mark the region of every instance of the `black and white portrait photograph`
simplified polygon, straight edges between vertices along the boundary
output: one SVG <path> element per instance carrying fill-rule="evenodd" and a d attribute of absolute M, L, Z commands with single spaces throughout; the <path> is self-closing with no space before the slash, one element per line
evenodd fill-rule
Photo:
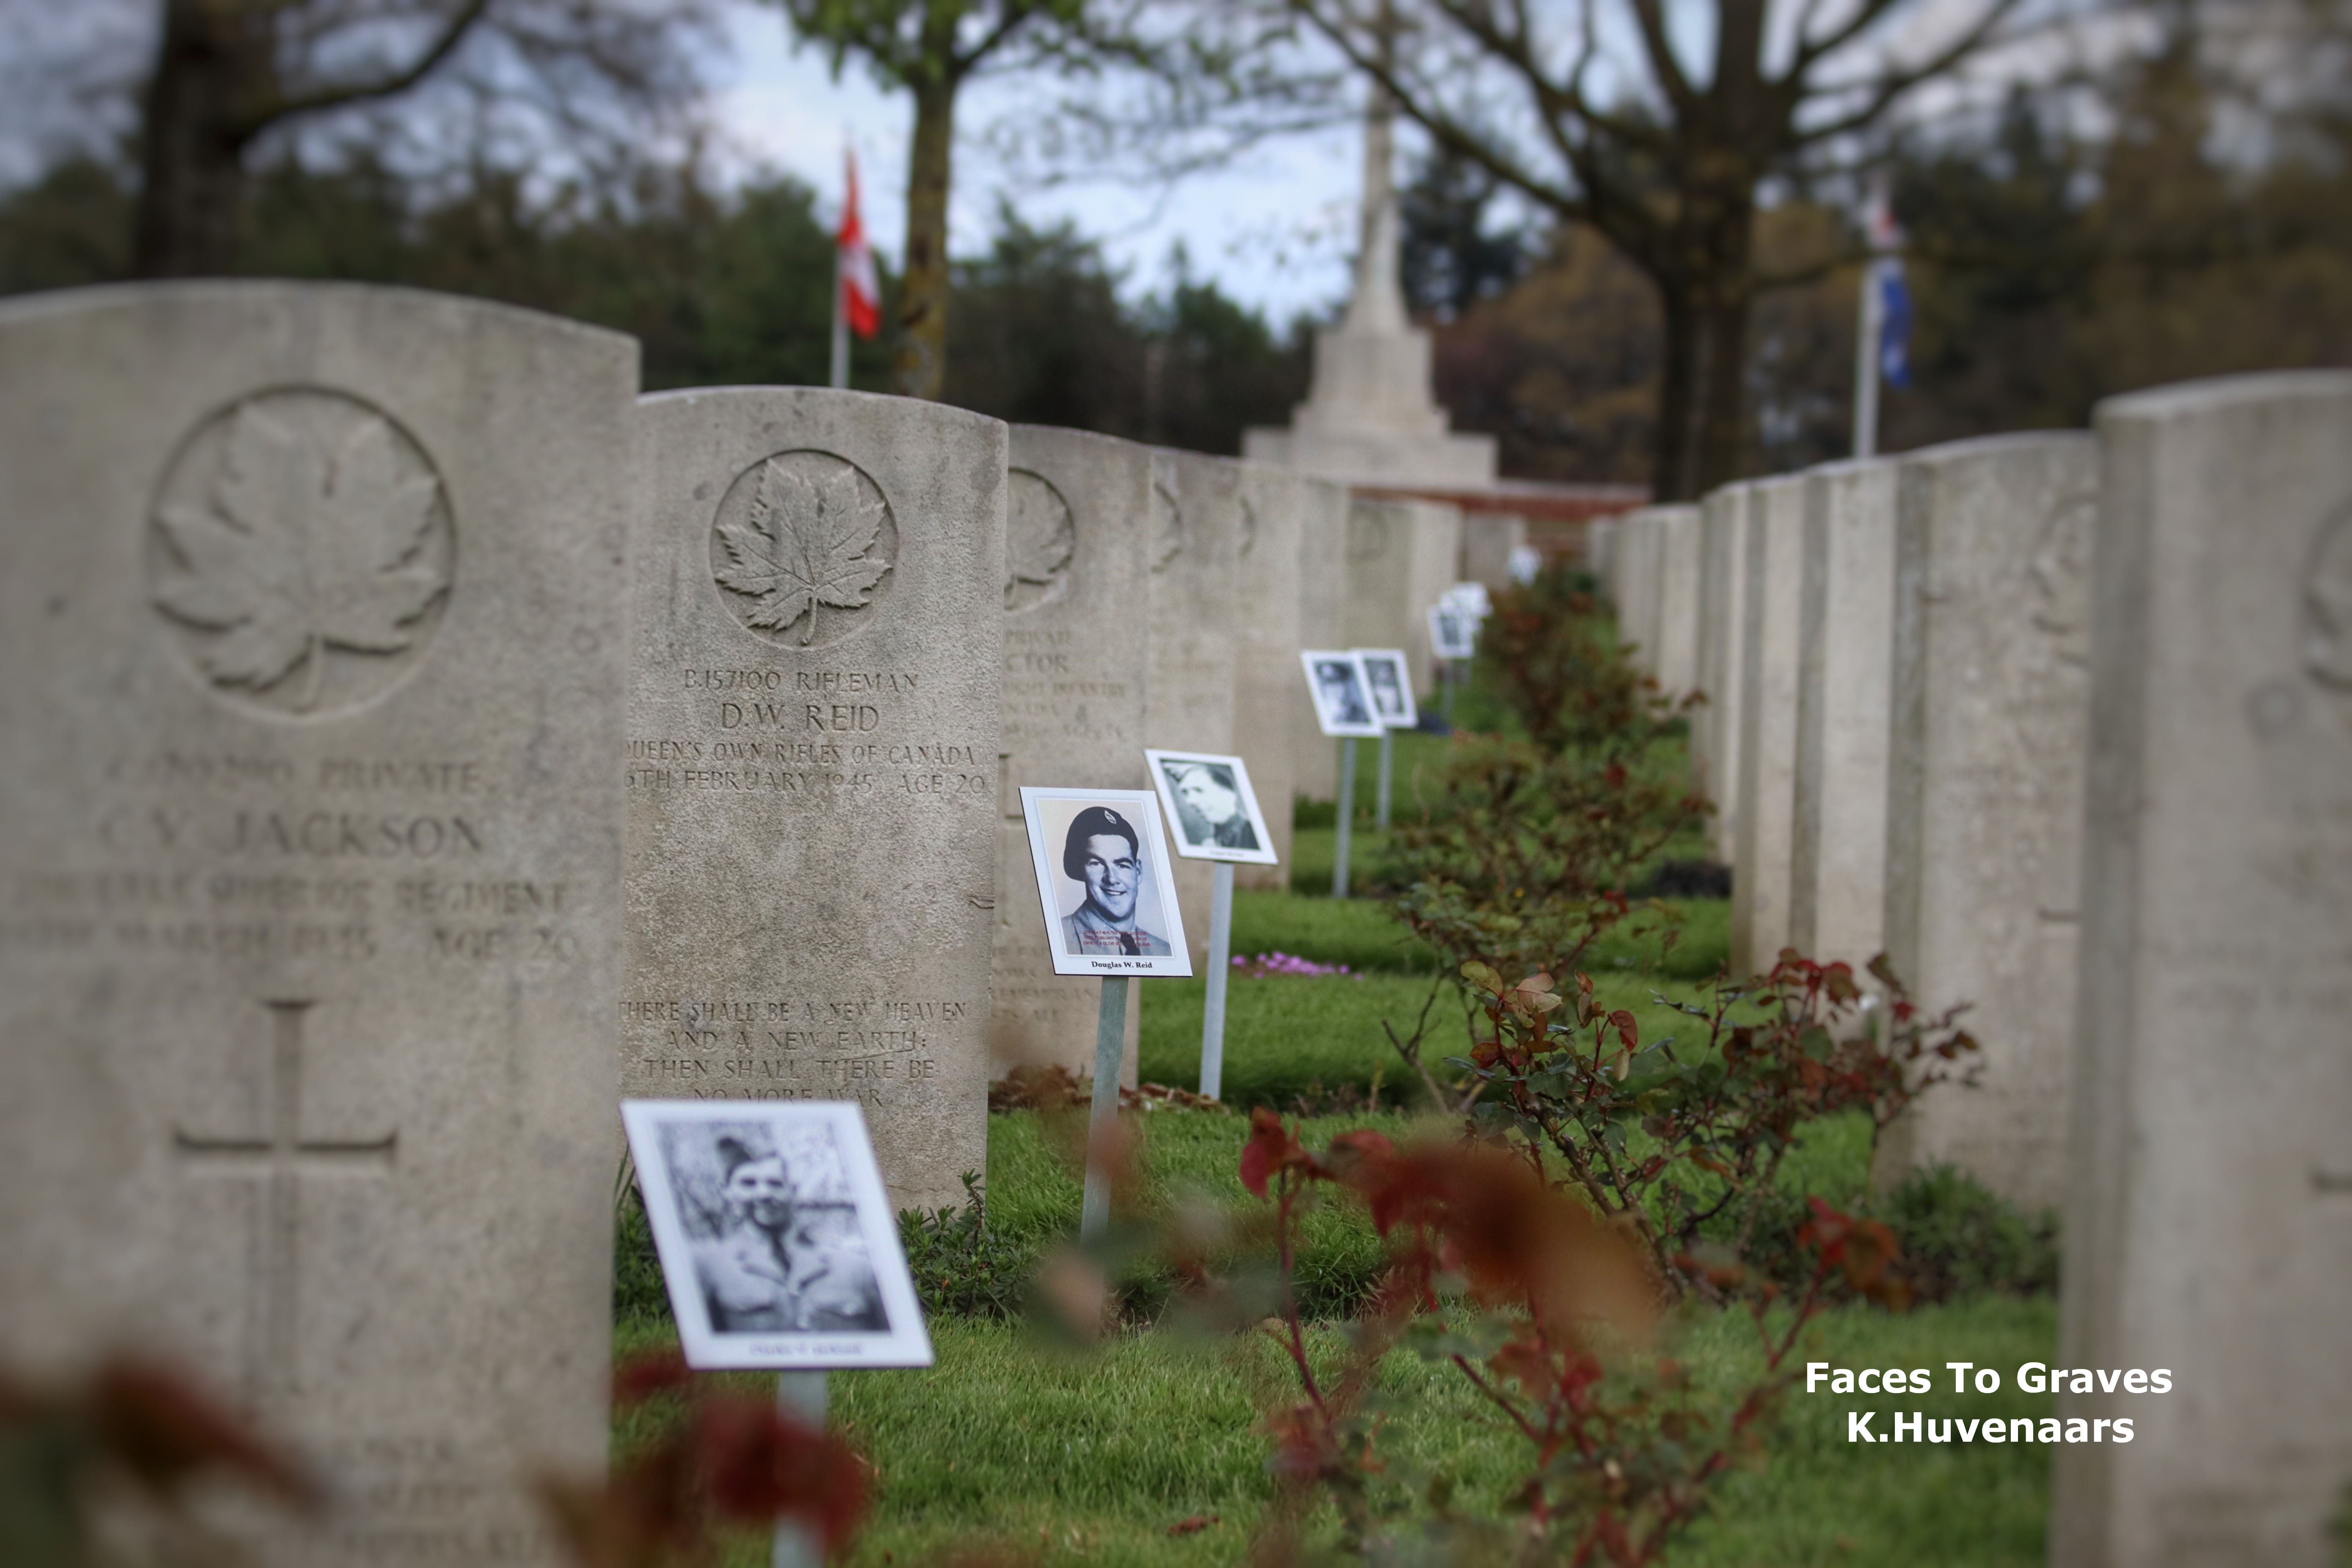
<path fill-rule="evenodd" d="M 1055 969 L 1058 974 L 1189 976 L 1192 972 L 1157 796 L 1152 792 L 1023 786 L 1021 796 Z"/>
<path fill-rule="evenodd" d="M 1448 589 L 1440 603 L 1450 604 L 1465 611 L 1475 620 L 1482 619 L 1492 614 L 1493 606 L 1490 592 L 1484 583 L 1473 580 L 1456 583 Z"/>
<path fill-rule="evenodd" d="M 1407 655 L 1400 649 L 1353 649 L 1364 671 L 1374 713 L 1381 724 L 1389 729 L 1411 729 L 1418 721 Z"/>
<path fill-rule="evenodd" d="M 1476 623 L 1477 618 L 1462 606 L 1449 600 L 1442 600 L 1429 608 L 1428 618 L 1433 654 L 1441 658 L 1461 659 L 1474 657 Z"/>
<path fill-rule="evenodd" d="M 855 1102 L 723 1100 L 624 1101 L 624 1121 L 686 1358 L 696 1368 L 788 1368 L 930 1365 L 931 1350 L 860 1109 Z"/>
<path fill-rule="evenodd" d="M 1301 658 L 1321 731 L 1328 736 L 1377 738 L 1384 728 L 1372 705 L 1368 676 L 1356 653 L 1345 650 L 1303 650 Z"/>
<path fill-rule="evenodd" d="M 1155 787 L 1173 826 L 1178 854 L 1185 858 L 1269 865 L 1276 863 L 1273 844 L 1243 760 L 1237 756 L 1150 750 L 1145 752 Z"/>

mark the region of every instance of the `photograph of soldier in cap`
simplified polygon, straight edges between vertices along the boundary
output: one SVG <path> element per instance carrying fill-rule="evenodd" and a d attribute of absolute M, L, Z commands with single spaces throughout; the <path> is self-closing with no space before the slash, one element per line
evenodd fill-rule
<path fill-rule="evenodd" d="M 1162 807 L 1175 829 L 1177 852 L 1184 858 L 1272 865 L 1277 858 L 1243 758 L 1232 755 L 1172 752 L 1148 748 L 1145 753 Z"/>
<path fill-rule="evenodd" d="M 1374 711 L 1382 725 L 1393 729 L 1412 729 L 1417 721 L 1417 710 L 1411 681 L 1409 658 L 1401 649 L 1353 649 L 1366 675 Z"/>
<path fill-rule="evenodd" d="M 1024 788 L 1022 794 L 1056 973 L 1190 974 L 1156 798 L 1150 792 Z"/>
<path fill-rule="evenodd" d="M 1337 737 L 1379 738 L 1385 727 L 1372 707 L 1369 676 L 1360 658 L 1351 650 L 1304 650 L 1300 656 L 1322 733 Z"/>
<path fill-rule="evenodd" d="M 845 1101 L 634 1100 L 623 1104 L 624 1123 L 688 1364 L 702 1367 L 929 1364 L 931 1350 L 859 1106 Z"/>

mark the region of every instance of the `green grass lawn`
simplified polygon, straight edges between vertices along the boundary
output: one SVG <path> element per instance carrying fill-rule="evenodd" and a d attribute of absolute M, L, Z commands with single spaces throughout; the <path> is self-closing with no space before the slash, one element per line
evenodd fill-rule
<path fill-rule="evenodd" d="M 1376 901 L 1242 891 L 1235 893 L 1234 952 L 1244 956 L 1276 951 L 1350 968 L 1351 974 L 1312 978 L 1234 976 L 1229 980 L 1223 1092 L 1229 1103 L 1290 1107 L 1303 1094 L 1312 1102 L 1345 1088 L 1369 1094 L 1377 1075 L 1382 1096 L 1401 1094 L 1415 1103 L 1423 1092 L 1382 1031 L 1384 1023 L 1408 1037 L 1435 989 L 1432 1037 L 1443 1048 L 1423 1053 L 1433 1064 L 1466 1048 L 1462 1004 L 1454 985 L 1437 983 L 1437 959 Z M 1696 981 L 1714 974 L 1728 952 L 1728 905 L 1722 900 L 1668 900 L 1683 916 L 1680 940 L 1663 963 L 1629 937 L 1607 938 L 1589 956 L 1597 995 L 1637 1014 L 1644 1041 L 1687 1026 L 1688 1021 L 1651 1001 L 1653 990 L 1690 996 Z M 1142 986 L 1139 1069 L 1145 1081 L 1197 1089 L 1207 980 L 1154 980 Z"/>
<path fill-rule="evenodd" d="M 837 1374 L 832 1381 L 834 1422 L 877 1467 L 878 1507 L 849 1562 L 865 1564 L 937 1563 L 956 1550 L 993 1544 L 1045 1563 L 1236 1564 L 1270 1491 L 1257 1412 L 1289 1387 L 1287 1364 L 1260 1338 L 1209 1342 L 1171 1332 L 1133 1332 L 1085 1354 L 1048 1345 L 1022 1327 L 950 1321 L 933 1326 L 939 1364 L 930 1369 Z M 2048 1450 L 2032 1446 L 1856 1447 L 1843 1441 L 1846 1398 L 1793 1394 L 1769 1464 L 1735 1478 L 1674 1560 L 1693 1568 L 1811 1568 L 1819 1564 L 2038 1564 L 2042 1560 Z M 1940 1367 L 1945 1358 L 2014 1363 L 2048 1357 L 2056 1334 L 2052 1304 L 1993 1300 L 1891 1317 L 1860 1308 L 1826 1313 L 1811 1331 L 1815 1360 Z M 1517 1451 L 1452 1372 L 1401 1354 L 1384 1367 L 1383 1391 L 1404 1398 L 1386 1438 L 1399 1457 L 1456 1472 L 1465 1499 L 1496 1489 Z M 1721 1319 L 1690 1335 L 1694 1359 L 1725 1380 L 1748 1370 L 1755 1360 L 1744 1319 Z M 2011 1394 L 1918 1399 L 1939 1415 L 2047 1415 L 2048 1397 Z M 729 1559 L 743 1568 L 766 1562 L 765 1543 L 745 1536 Z M 1217 1523 L 1172 1538 L 1169 1527 L 1206 1515 Z M 643 1434 L 625 1424 L 618 1435 L 624 1447 Z"/>
<path fill-rule="evenodd" d="M 941 1318 L 931 1324 L 939 1363 L 927 1371 L 847 1373 L 833 1379 L 834 1419 L 877 1467 L 877 1509 L 850 1561 L 861 1564 L 935 1563 L 958 1549 L 992 1545 L 1018 1561 L 1135 1565 L 1239 1563 L 1269 1491 L 1258 1414 L 1288 1388 L 1286 1364 L 1261 1340 L 1205 1337 L 1172 1327 L 1132 1329 L 1090 1352 L 1051 1342 L 1030 1327 Z M 2020 1565 L 2041 1562 L 2049 1451 L 2035 1446 L 1864 1447 L 1844 1441 L 1844 1411 L 1906 1402 L 1795 1394 L 1766 1466 L 1725 1483 L 1715 1513 L 1679 1546 L 1674 1562 L 1713 1568 L 1838 1563 Z M 1299 1095 L 1381 1083 L 1381 1111 L 1311 1117 L 1301 1127 L 1311 1143 L 1358 1125 L 1411 1137 L 1416 1103 L 1381 1024 L 1410 1025 L 1438 979 L 1431 954 L 1412 946 L 1376 902 L 1247 892 L 1236 899 L 1236 952 L 1284 951 L 1359 971 L 1346 977 L 1235 979 L 1230 989 L 1226 1100 L 1287 1106 Z M 1907 1402 L 1938 1416 L 2040 1414 L 2047 1400 L 2016 1394 L 1950 1395 L 1942 1364 L 1956 1358 L 2006 1369 L 2055 1353 L 2054 1302 L 1986 1296 L 1894 1316 L 1864 1305 L 1833 1309 L 1811 1328 L 1807 1358 L 1935 1369 L 1939 1394 Z M 1402 1458 L 1454 1475 L 1464 1500 L 1492 1499 L 1517 1452 L 1456 1374 L 1399 1353 L 1383 1367 L 1383 1387 L 1402 1398 L 1384 1438 Z M 1048 1247 L 1075 1232 L 1079 1197 L 1071 1121 L 1026 1112 L 990 1117 L 990 1223 L 1011 1237 Z M 1157 1212 L 1195 1194 L 1224 1205 L 1245 1203 L 1235 1168 L 1247 1123 L 1238 1112 L 1163 1111 L 1139 1116 L 1145 1178 L 1136 1201 Z M 1646 1038 L 1676 1024 L 1650 994 L 1692 995 L 1721 962 L 1727 919 L 1721 901 L 1685 900 L 1683 946 L 1663 965 L 1626 942 L 1592 955 L 1602 999 L 1635 1010 Z M 1297 1275 L 1307 1300 L 1343 1303 L 1378 1274 L 1383 1249 L 1360 1215 L 1333 1204 L 1308 1216 Z M 1190 1088 L 1197 1076 L 1203 982 L 1151 982 L 1142 1013 L 1142 1077 Z M 1783 1168 L 1790 1185 L 1853 1206 L 1866 1188 L 1867 1124 L 1854 1117 L 1813 1127 Z M 1700 1313 L 1682 1327 L 1681 1352 L 1706 1383 L 1730 1387 L 1753 1371 L 1759 1353 L 1745 1315 Z M 666 1320 L 623 1323 L 615 1346 L 621 1354 L 668 1341 Z M 1460 1006 L 1449 984 L 1437 994 L 1448 1054 L 1460 1050 Z M 764 1542 L 745 1535 L 728 1556 L 744 1568 L 766 1561 Z M 646 1435 L 643 1415 L 622 1417 L 614 1435 L 623 1453 Z M 1170 1527 L 1202 1517 L 1216 1522 L 1173 1537 Z"/>
<path fill-rule="evenodd" d="M 1238 1563 L 1270 1490 L 1258 1413 L 1290 1390 L 1287 1364 L 1260 1338 L 1210 1340 L 1170 1330 L 1129 1332 L 1090 1352 L 1050 1343 L 1024 1326 L 945 1320 L 931 1325 L 939 1363 L 931 1369 L 839 1373 L 831 1381 L 834 1421 L 877 1468 L 877 1511 L 849 1561 L 861 1564 L 937 1563 L 957 1549 L 993 1544 L 1038 1562 L 1136 1565 Z M 1978 1445 L 1865 1447 L 1844 1442 L 1845 1412 L 1889 1401 L 1792 1392 L 1766 1467 L 1734 1477 L 1672 1561 L 1696 1568 L 1807 1568 L 1817 1563 L 2038 1565 L 2047 1502 L 2047 1448 Z M 2054 1353 L 2055 1303 L 1991 1298 L 1891 1315 L 1863 1306 L 1832 1310 L 1815 1321 L 1802 1354 L 1848 1364 L 1930 1367 L 1955 1358 L 2006 1367 Z M 1401 1397 L 1383 1440 L 1398 1458 L 1453 1473 L 1465 1500 L 1492 1496 L 1520 1453 L 1453 1371 L 1399 1353 L 1384 1366 L 1383 1391 Z M 1730 1385 L 1759 1360 L 1746 1317 L 1719 1314 L 1697 1322 L 1679 1348 L 1711 1383 Z M 1942 1416 L 2047 1415 L 2047 1395 L 1939 1394 L 1900 1403 Z M 728 1559 L 741 1568 L 766 1562 L 764 1542 L 745 1536 Z M 624 1331 L 623 1349 L 649 1348 L 667 1336 L 642 1323 Z M 1169 1527 L 1204 1515 L 1218 1521 L 1196 1533 L 1171 1537 Z M 624 1450 L 646 1433 L 626 1420 L 615 1431 Z"/>
<path fill-rule="evenodd" d="M 877 1510 L 849 1561 L 860 1564 L 936 1563 L 960 1550 L 995 1548 L 1003 1561 L 1141 1565 L 1239 1563 L 1270 1491 L 1259 1415 L 1291 1390 L 1288 1365 L 1261 1336 L 1209 1337 L 1174 1326 L 1134 1326 L 1095 1351 L 1073 1350 L 1029 1326 L 943 1318 L 930 1323 L 938 1363 L 929 1370 L 845 1373 L 832 1379 L 832 1418 L 877 1467 Z M 1934 1369 L 1939 1393 L 1908 1400 L 1792 1394 L 1765 1465 L 1720 1487 L 1716 1509 L 1672 1558 L 1694 1568 L 1769 1568 L 1817 1564 L 2037 1564 L 2042 1561 L 2049 1450 L 2034 1446 L 1864 1447 L 1844 1441 L 1847 1408 L 1923 1408 L 1935 1416 L 2045 1414 L 2043 1396 L 1950 1394 L 1942 1363 L 1956 1359 L 2007 1369 L 2055 1353 L 2054 1302 L 1985 1295 L 1896 1315 L 1862 1305 L 1833 1308 L 1811 1326 L 1802 1358 Z M 1318 978 L 1235 976 L 1229 986 L 1223 1099 L 1236 1110 L 1139 1114 L 1144 1176 L 1129 1212 L 1163 1213 L 1190 1198 L 1245 1205 L 1236 1170 L 1248 1106 L 1379 1105 L 1302 1121 L 1311 1144 L 1353 1126 L 1372 1126 L 1401 1139 L 1449 1125 L 1423 1121 L 1426 1098 L 1387 1041 L 1384 1022 L 1404 1034 L 1430 1005 L 1432 1061 L 1464 1050 L 1462 1002 L 1432 951 L 1412 942 L 1377 900 L 1328 898 L 1335 830 L 1310 825 L 1296 831 L 1290 893 L 1241 892 L 1234 902 L 1234 952 L 1285 952 L 1352 972 Z M 1465 1503 L 1496 1505 L 1519 1450 L 1455 1372 L 1400 1352 L 1382 1365 L 1382 1388 L 1398 1398 L 1382 1440 L 1399 1458 L 1453 1478 Z M 989 1224 L 1007 1238 L 1045 1249 L 1075 1233 L 1079 1205 L 1075 1117 L 1020 1111 L 989 1118 Z M 1690 1025 L 1653 997 L 1697 995 L 1727 958 L 1729 911 L 1724 900 L 1675 900 L 1681 935 L 1662 960 L 1655 942 L 1619 933 L 1587 954 L 1604 1004 L 1634 1011 L 1645 1041 Z M 1361 1215 L 1337 1202 L 1308 1214 L 1297 1272 L 1303 1298 L 1338 1312 L 1379 1272 L 1385 1251 Z M 1206 980 L 1154 980 L 1142 987 L 1141 1076 L 1148 1082 L 1196 1087 Z M 1866 1118 L 1813 1125 L 1782 1166 L 1786 1184 L 1850 1208 L 1864 1202 L 1870 1143 Z M 1698 1310 L 1678 1321 L 1676 1349 L 1703 1385 L 1730 1390 L 1754 1375 L 1760 1355 L 1747 1315 Z M 1401 816 L 1433 782 L 1444 740 L 1400 736 L 1394 798 Z M 1386 837 L 1370 826 L 1373 772 L 1370 747 L 1360 756 L 1356 868 L 1376 882 Z M 616 1354 L 668 1342 L 665 1317 L 622 1322 Z M 647 1415 L 620 1416 L 615 1446 L 624 1454 L 648 1436 Z M 742 1568 L 767 1562 L 765 1541 L 743 1535 L 727 1558 Z M 1680 744 L 1661 746 L 1647 764 L 1668 773 L 1684 766 Z M 1700 834 L 1671 846 L 1665 858 L 1702 858 Z M 1318 1347 L 1336 1353 L 1339 1330 L 1318 1329 Z"/>

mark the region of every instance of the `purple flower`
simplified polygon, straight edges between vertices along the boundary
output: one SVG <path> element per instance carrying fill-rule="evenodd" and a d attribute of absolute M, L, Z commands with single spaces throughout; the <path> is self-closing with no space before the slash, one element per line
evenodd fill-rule
<path fill-rule="evenodd" d="M 1259 976 L 1286 975 L 1313 977 L 1348 974 L 1351 973 L 1346 965 L 1320 963 L 1307 958 L 1278 951 L 1262 952 L 1248 960 L 1238 956 L 1232 961 L 1246 973 Z"/>

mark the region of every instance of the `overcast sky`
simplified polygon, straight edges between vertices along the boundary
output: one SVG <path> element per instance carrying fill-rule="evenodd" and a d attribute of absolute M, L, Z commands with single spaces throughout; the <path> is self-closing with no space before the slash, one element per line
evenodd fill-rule
<path fill-rule="evenodd" d="M 1066 217 L 1103 247 L 1130 299 L 1165 288 L 1180 241 L 1192 272 L 1282 325 L 1298 312 L 1330 312 L 1345 300 L 1360 180 L 1360 132 L 1350 124 L 1268 142 L 1217 171 L 1192 175 L 1172 188 L 1106 179 L 1044 187 L 991 152 L 986 132 L 1050 103 L 1054 86 L 1033 77 L 981 78 L 961 97 L 950 246 L 961 257 L 985 248 L 1001 199 L 1010 198 L 1034 226 Z M 854 59 L 836 81 L 820 52 L 793 47 L 780 9 L 751 0 L 717 0 L 728 45 L 709 65 L 721 174 L 737 178 L 764 167 L 793 174 L 816 188 L 827 222 L 839 212 L 845 142 L 858 152 L 868 233 L 894 265 L 900 256 L 910 95 L 882 90 Z M 152 49 L 153 0 L 0 0 L 0 29 L 23 44 L 0 55 L 0 182 L 29 177 L 55 153 L 60 126 L 87 146 L 102 129 L 128 130 L 130 94 Z M 1931 39 L 1978 11 L 1984 0 L 1921 0 L 1905 9 L 1897 52 L 1912 35 Z M 1668 0 L 1685 57 L 1706 58 L 1707 5 Z M 1507 118 L 1521 94 L 1500 83 L 1486 101 Z M 2097 0 L 2026 0 L 2030 8 L 2094 6 Z M 2292 5 L 2294 0 L 2228 0 L 2231 7 Z M 1784 24 L 1801 8 L 1783 3 L 1774 12 Z M 1401 127 L 1409 157 L 1414 133 Z M 1853 0 L 1827 0 L 1830 13 Z"/>
<path fill-rule="evenodd" d="M 1191 176 L 1167 191 L 1097 180 L 1045 189 L 1021 181 L 981 140 L 987 126 L 1041 96 L 1034 83 L 1010 78 L 977 82 L 959 100 L 959 136 L 950 220 L 951 248 L 959 256 L 980 251 L 992 231 L 999 195 L 1011 196 L 1033 226 L 1067 216 L 1125 271 L 1129 296 L 1160 288 L 1169 275 L 1171 247 L 1184 244 L 1194 278 L 1213 278 L 1226 293 L 1266 312 L 1278 324 L 1299 311 L 1335 308 L 1345 297 L 1360 176 L 1360 144 L 1352 129 L 1292 137 L 1254 152 L 1227 170 Z M 734 58 L 722 68 L 715 113 L 737 162 L 761 163 L 798 176 L 819 190 L 828 220 L 839 210 L 845 139 L 857 148 L 866 231 L 895 265 L 902 251 L 906 160 L 912 113 L 910 94 L 884 92 L 853 59 L 836 82 L 817 50 L 793 47 L 782 16 L 773 8 L 737 5 L 728 16 Z"/>
<path fill-rule="evenodd" d="M 1129 297 L 1165 286 L 1173 246 L 1184 245 L 1192 271 L 1281 325 L 1296 313 L 1336 310 L 1347 295 L 1361 174 L 1360 132 L 1350 126 L 1289 137 L 1259 148 L 1227 168 L 1190 176 L 1171 189 L 1101 180 L 1045 189 L 991 155 L 983 136 L 989 126 L 1047 98 L 1034 77 L 977 81 L 961 98 L 950 243 L 955 255 L 971 255 L 986 246 L 1000 198 L 1010 196 L 1034 226 L 1067 216 L 1124 270 Z M 720 69 L 716 117 L 729 138 L 735 173 L 761 162 L 803 178 L 821 193 L 828 219 L 839 209 L 844 138 L 857 147 L 867 232 L 894 263 L 900 254 L 910 95 L 883 91 L 853 59 L 836 82 L 819 51 L 793 47 L 781 14 L 772 7 L 731 0 L 726 16 L 732 57 Z M 1983 0 L 1917 0 L 1887 40 L 1899 56 L 1927 51 L 1978 16 Z M 1668 16 L 1685 59 L 1706 60 L 1714 47 L 1708 5 L 1670 2 Z M 1639 58 L 1622 7 L 1602 7 L 1604 53 Z M 1923 95 L 1918 107 L 1934 112 L 1957 96 L 1945 89 Z M 1497 112 L 1521 99 L 1516 84 L 1497 82 Z M 2026 0 L 2029 11 L 2069 8 L 2084 0 Z M 1773 14 L 1784 31 L 1802 8 L 1782 4 Z M 1406 158 L 1419 142 L 1409 124 L 1399 129 Z M 1832 21 L 1843 6 L 1831 0 L 1826 14 Z"/>

